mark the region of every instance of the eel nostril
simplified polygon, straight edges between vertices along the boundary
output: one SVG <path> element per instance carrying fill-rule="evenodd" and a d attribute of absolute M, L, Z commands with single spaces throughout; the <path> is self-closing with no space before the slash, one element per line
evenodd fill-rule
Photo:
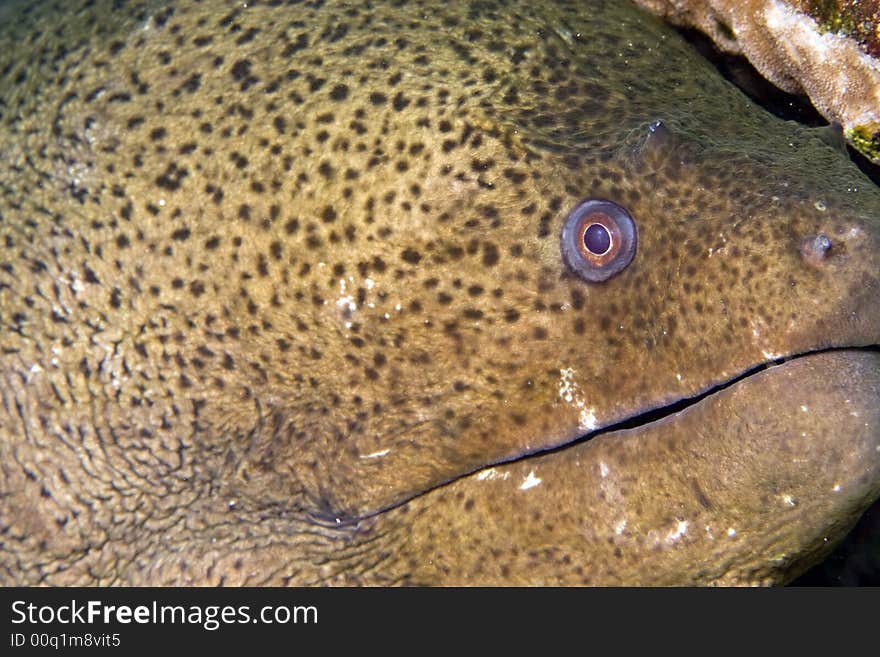
<path fill-rule="evenodd" d="M 830 239 L 823 233 L 809 236 L 802 241 L 799 249 L 802 256 L 809 264 L 818 265 L 824 262 L 830 253 L 833 245 Z"/>

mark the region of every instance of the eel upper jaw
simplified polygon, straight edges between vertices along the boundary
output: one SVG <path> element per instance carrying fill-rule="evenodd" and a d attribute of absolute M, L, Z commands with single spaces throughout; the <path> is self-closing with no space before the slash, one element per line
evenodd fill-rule
<path fill-rule="evenodd" d="M 552 447 L 528 452 L 509 458 L 485 464 L 460 476 L 467 476 L 481 469 L 529 459 L 551 453 L 558 452 L 614 432 L 643 429 L 656 422 L 666 420 L 716 394 L 721 391 L 734 386 L 767 369 L 783 365 L 790 361 L 816 354 L 839 351 L 863 351 L 880 352 L 880 343 L 870 342 L 860 345 L 827 347 L 793 353 L 759 362 L 747 368 L 737 375 L 710 385 L 704 390 L 692 396 L 673 399 L 631 414 L 619 420 L 599 427 L 589 432 L 578 435 L 573 439 Z"/>

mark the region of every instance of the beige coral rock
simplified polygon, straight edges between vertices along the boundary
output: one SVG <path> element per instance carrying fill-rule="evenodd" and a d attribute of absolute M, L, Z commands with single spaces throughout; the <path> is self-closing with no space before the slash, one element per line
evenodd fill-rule
<path fill-rule="evenodd" d="M 635 0 L 641 5 L 676 24 L 697 27 L 709 35 L 721 49 L 729 53 L 745 55 L 766 78 L 788 93 L 806 93 L 817 109 L 828 121 L 840 124 L 849 143 L 876 163 L 880 163 L 880 62 L 857 37 L 833 30 L 841 27 L 840 16 L 858 14 L 861 28 L 867 21 L 869 31 L 880 31 L 876 18 L 879 14 L 876 0 L 866 0 L 864 6 L 853 9 L 857 2 L 837 3 L 838 19 L 823 26 L 812 17 L 797 10 L 796 6 L 806 7 L 805 2 L 776 0 Z"/>

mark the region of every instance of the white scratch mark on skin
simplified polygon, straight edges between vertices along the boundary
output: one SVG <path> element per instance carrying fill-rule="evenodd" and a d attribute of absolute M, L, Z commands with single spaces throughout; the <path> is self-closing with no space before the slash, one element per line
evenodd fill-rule
<path fill-rule="evenodd" d="M 796 500 L 789 494 L 783 494 L 782 499 L 785 505 L 792 508 L 796 506 Z"/>
<path fill-rule="evenodd" d="M 370 453 L 371 454 L 362 455 L 361 458 L 378 458 L 386 455 L 392 450 L 388 449 L 382 450 Z"/>
<path fill-rule="evenodd" d="M 736 530 L 733 528 L 728 528 L 727 533 L 728 536 L 730 537 L 734 537 L 736 534 Z"/>
<path fill-rule="evenodd" d="M 509 478 L 510 474 L 509 472 L 504 472 L 500 474 L 498 472 L 495 468 L 490 468 L 479 472 L 476 476 L 477 480 L 482 481 L 488 481 L 498 479 L 505 480 Z"/>
<path fill-rule="evenodd" d="M 754 341 L 756 348 L 760 349 L 764 360 L 777 360 L 784 355 L 767 348 L 767 343 L 772 341 L 773 331 L 769 332 L 769 338 L 763 337 L 767 328 L 766 323 L 759 319 L 752 319 L 751 324 L 752 334 L 755 339 Z"/>
<path fill-rule="evenodd" d="M 807 412 L 809 411 L 809 407 L 806 405 L 801 405 L 800 408 L 801 411 L 806 413 Z"/>
<path fill-rule="evenodd" d="M 520 490 L 527 490 L 534 487 L 539 485 L 542 481 L 540 478 L 536 477 L 533 470 L 529 472 L 529 473 L 520 487 Z"/>
<path fill-rule="evenodd" d="M 570 403 L 574 400 L 575 385 L 571 380 L 574 374 L 574 370 L 570 368 L 560 370 L 559 396 L 566 402 Z"/>
<path fill-rule="evenodd" d="M 625 529 L 627 525 L 627 519 L 622 519 L 615 525 L 614 530 L 616 535 L 621 535 Z"/>
<path fill-rule="evenodd" d="M 352 297 L 348 296 L 344 296 L 337 299 L 337 307 L 343 312 L 347 311 L 349 312 L 353 312 L 357 310 L 357 306 Z"/>
<path fill-rule="evenodd" d="M 587 408 L 579 387 L 574 381 L 575 371 L 573 368 L 564 368 L 560 370 L 559 393 L 559 397 L 567 403 L 572 405 L 579 410 L 579 429 L 582 431 L 591 431 L 597 428 L 598 422 L 593 408 Z"/>
<path fill-rule="evenodd" d="M 31 383 L 34 376 L 38 373 L 42 371 L 41 365 L 34 363 L 28 371 L 28 374 L 26 378 L 26 383 Z"/>
<path fill-rule="evenodd" d="M 672 544 L 676 542 L 687 533 L 689 524 L 688 521 L 682 520 L 678 521 L 675 529 L 670 531 L 666 538 L 666 543 Z"/>
<path fill-rule="evenodd" d="M 583 409 L 580 413 L 579 418 L 580 428 L 582 431 L 589 430 L 593 430 L 598 426 L 597 419 L 592 409 Z"/>
<path fill-rule="evenodd" d="M 610 470 L 604 461 L 600 461 L 599 465 L 600 467 L 600 473 L 602 478 L 604 478 L 608 476 Z"/>

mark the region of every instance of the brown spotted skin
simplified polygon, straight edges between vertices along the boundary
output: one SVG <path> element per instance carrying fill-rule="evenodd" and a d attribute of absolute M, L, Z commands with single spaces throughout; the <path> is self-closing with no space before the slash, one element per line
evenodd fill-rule
<path fill-rule="evenodd" d="M 508 490 L 483 488 L 488 466 L 546 449 L 711 388 L 770 360 L 820 349 L 877 345 L 880 193 L 810 131 L 773 119 L 720 79 L 671 32 L 625 3 L 252 2 L 79 2 L 4 3 L 0 14 L 0 582 L 34 584 L 313 583 L 765 583 L 786 579 L 826 536 L 838 537 L 879 490 L 872 447 L 878 436 L 876 358 L 825 359 L 803 379 L 818 383 L 801 401 L 817 399 L 815 458 L 791 475 L 801 497 L 829 496 L 812 474 L 829 459 L 829 440 L 856 459 L 839 459 L 846 502 L 792 518 L 772 543 L 768 522 L 757 522 L 738 545 L 758 560 L 733 574 L 725 547 L 673 541 L 681 560 L 651 562 L 656 545 L 580 540 L 584 525 L 614 527 L 621 507 L 571 492 L 532 503 L 531 522 L 515 522 L 526 505 Z M 617 455 L 631 482 L 643 472 L 685 472 L 730 485 L 744 518 L 764 518 L 753 478 L 726 479 L 731 458 L 772 489 L 769 464 L 787 460 L 794 400 L 764 429 L 734 421 L 767 397 L 766 387 L 751 383 L 732 410 L 702 411 L 668 435 L 653 425 L 634 430 L 655 448 L 619 447 L 608 433 L 595 443 Z M 603 284 L 589 284 L 566 270 L 558 240 L 567 213 L 586 197 L 604 197 L 628 208 L 638 227 L 638 252 L 628 268 Z M 632 509 L 628 529 L 676 521 L 669 496 L 684 495 L 711 515 L 709 484 L 677 488 L 658 474 Z M 520 491 L 573 490 L 584 483 L 570 468 L 581 456 L 561 448 L 559 473 L 534 485 L 529 458 L 517 463 Z M 867 429 L 842 424 L 844 397 L 864 416 Z M 696 464 L 681 434 L 698 435 L 706 452 Z M 783 550 L 792 555 L 785 568 L 764 567 Z M 806 248 L 822 234 L 831 239 L 831 249 Z M 612 566 L 623 548 L 627 568 Z M 829 393 L 820 382 L 840 379 Z"/>

